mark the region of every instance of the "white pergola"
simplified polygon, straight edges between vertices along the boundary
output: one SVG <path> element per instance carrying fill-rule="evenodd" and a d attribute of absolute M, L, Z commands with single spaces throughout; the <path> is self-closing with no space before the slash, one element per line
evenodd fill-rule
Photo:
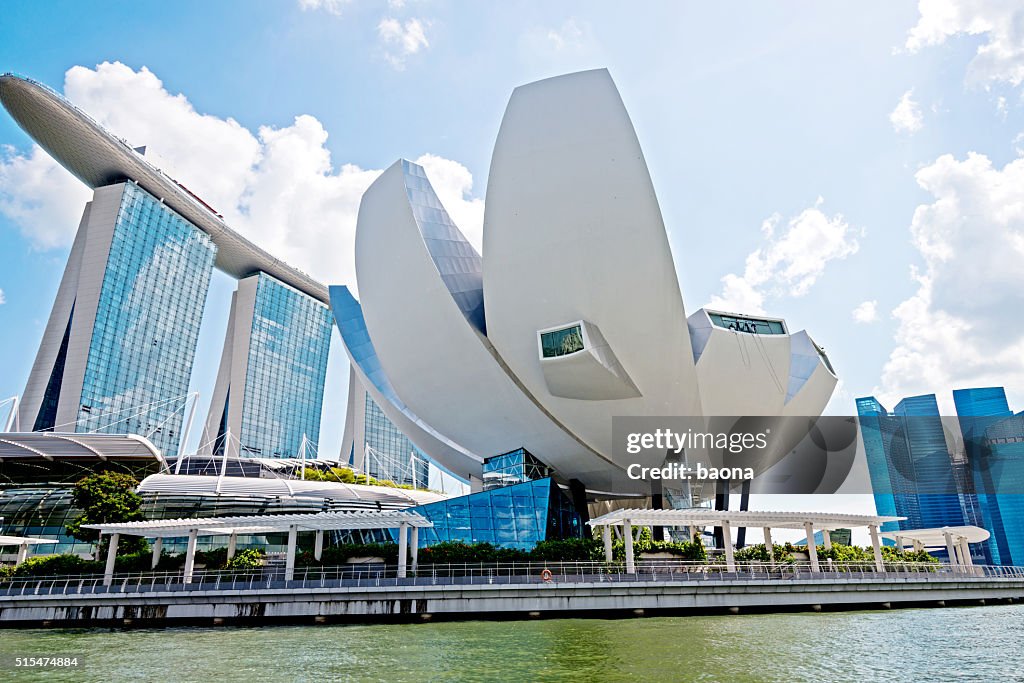
<path fill-rule="evenodd" d="M 157 567 L 164 538 L 188 537 L 183 581 L 188 584 L 192 580 L 197 540 L 198 536 L 228 536 L 228 559 L 234 556 L 238 534 L 288 533 L 285 580 L 293 579 L 298 531 L 315 531 L 314 557 L 319 560 L 322 554 L 324 530 L 399 529 L 398 578 L 406 577 L 410 545 L 413 571 L 417 566 L 418 542 L 418 528 L 433 527 L 433 523 L 417 513 L 406 511 L 357 511 L 352 512 L 245 516 L 165 520 L 149 520 L 119 523 L 84 525 L 110 537 L 104 580 L 105 586 L 112 583 L 118 541 L 121 535 L 127 535 L 154 538 L 152 567 Z"/>
<path fill-rule="evenodd" d="M 814 537 L 815 531 L 821 531 L 825 549 L 831 549 L 830 531 L 841 528 L 867 527 L 871 536 L 876 569 L 883 572 L 879 527 L 884 523 L 905 518 L 834 513 L 797 512 L 722 511 L 705 508 L 683 509 L 619 509 L 591 520 L 589 526 L 602 528 L 606 562 L 612 562 L 611 526 L 621 526 L 625 547 L 626 573 L 635 573 L 635 566 L 632 531 L 633 526 L 688 526 L 692 538 L 697 538 L 697 527 L 715 526 L 722 528 L 727 569 L 732 572 L 736 569 L 731 527 L 759 528 L 763 530 L 766 548 L 772 548 L 771 529 L 804 529 L 807 537 L 807 548 L 812 570 L 817 573 L 820 569 Z"/>
<path fill-rule="evenodd" d="M 903 549 L 909 542 L 915 550 L 921 551 L 930 548 L 945 548 L 948 554 L 950 566 L 973 567 L 973 562 L 968 544 L 984 542 L 992 535 L 985 529 L 975 526 L 956 526 L 951 527 L 929 528 L 881 533 L 883 538 L 893 540 L 898 548 Z"/>
<path fill-rule="evenodd" d="M 0 535 L 0 547 L 7 546 L 18 546 L 18 553 L 16 561 L 16 565 L 22 563 L 26 559 L 29 545 L 55 544 L 59 542 L 56 540 L 31 537 L 25 537 L 5 535 Z"/>

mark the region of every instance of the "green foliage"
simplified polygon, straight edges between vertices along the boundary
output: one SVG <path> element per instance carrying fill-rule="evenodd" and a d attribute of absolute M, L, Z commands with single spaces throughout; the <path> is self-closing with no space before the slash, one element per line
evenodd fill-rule
<path fill-rule="evenodd" d="M 604 557 L 603 542 L 593 539 L 566 539 L 562 540 L 548 540 L 539 542 L 529 553 L 530 559 L 534 561 L 602 561 Z"/>
<path fill-rule="evenodd" d="M 397 544 L 391 543 L 371 543 L 369 544 L 349 544 L 324 547 L 320 561 L 315 560 L 312 551 L 304 551 L 297 554 L 296 559 L 296 566 L 333 566 L 345 564 L 352 557 L 382 557 L 386 563 L 397 564 L 398 550 Z"/>
<path fill-rule="evenodd" d="M 84 477 L 76 483 L 72 492 L 73 506 L 83 512 L 66 526 L 68 533 L 81 541 L 94 542 L 99 538 L 99 531 L 83 528 L 84 524 L 115 523 L 141 520 L 143 516 L 141 511 L 142 499 L 136 492 L 139 483 L 132 475 L 116 472 L 97 472 Z M 137 537 L 125 537 L 119 544 L 118 553 L 131 554 L 144 550 L 146 544 L 144 539 Z"/>
<path fill-rule="evenodd" d="M 352 484 L 361 484 L 403 489 L 414 490 L 413 486 L 406 484 L 398 484 L 393 481 L 377 479 L 364 474 L 356 474 L 352 469 L 343 467 L 333 467 L 325 471 L 314 468 L 304 467 L 304 478 L 308 481 L 325 481 Z"/>
<path fill-rule="evenodd" d="M 100 573 L 105 569 L 102 562 L 86 560 L 76 555 L 70 554 L 63 555 L 37 556 L 28 558 L 14 569 L 13 576 L 18 577 L 37 576 L 41 577 L 52 576 Z"/>
<path fill-rule="evenodd" d="M 257 569 L 262 567 L 264 555 L 263 549 L 253 549 L 246 549 L 239 552 L 232 558 L 223 565 L 223 569 Z"/>
<path fill-rule="evenodd" d="M 530 560 L 529 552 L 519 549 L 498 547 L 488 543 L 469 544 L 462 542 L 443 542 L 422 549 L 419 554 L 421 564 L 475 563 L 480 562 L 491 563 L 526 562 Z"/>
<path fill-rule="evenodd" d="M 770 559 L 764 543 L 760 544 L 750 545 L 736 551 L 734 556 L 737 561 L 744 562 L 748 561 L 789 563 L 793 561 L 793 552 L 796 548 L 792 544 L 788 542 L 784 544 L 773 544 L 773 557 Z"/>

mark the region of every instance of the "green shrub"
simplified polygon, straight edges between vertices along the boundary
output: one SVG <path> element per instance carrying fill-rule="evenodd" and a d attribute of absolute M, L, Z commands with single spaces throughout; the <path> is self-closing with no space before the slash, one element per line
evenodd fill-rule
<path fill-rule="evenodd" d="M 256 569 L 262 567 L 263 563 L 264 554 L 263 549 L 253 548 L 243 550 L 239 552 L 233 557 L 225 562 L 223 566 L 224 569 Z"/>
<path fill-rule="evenodd" d="M 784 563 L 793 561 L 792 553 L 796 548 L 789 542 L 782 544 L 773 544 L 773 557 L 769 558 L 765 544 L 760 544 L 750 545 L 736 551 L 734 555 L 735 559 L 742 562 L 750 561 L 763 562 L 779 562 Z"/>
<path fill-rule="evenodd" d="M 548 561 L 552 562 L 563 561 L 600 561 L 604 559 L 603 543 L 594 539 L 569 539 L 559 540 L 540 541 L 529 553 L 530 559 L 534 561 Z"/>

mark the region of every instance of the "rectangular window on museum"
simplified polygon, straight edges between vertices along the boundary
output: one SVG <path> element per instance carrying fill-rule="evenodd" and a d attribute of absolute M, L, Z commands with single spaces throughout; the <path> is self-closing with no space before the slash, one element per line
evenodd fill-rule
<path fill-rule="evenodd" d="M 787 334 L 781 321 L 760 319 L 714 313 L 708 313 L 713 325 L 734 331 L 747 333 L 776 335 Z"/>
<path fill-rule="evenodd" d="M 553 331 L 541 332 L 542 358 L 558 357 L 575 353 L 584 349 L 581 325 L 575 325 L 571 327 Z"/>

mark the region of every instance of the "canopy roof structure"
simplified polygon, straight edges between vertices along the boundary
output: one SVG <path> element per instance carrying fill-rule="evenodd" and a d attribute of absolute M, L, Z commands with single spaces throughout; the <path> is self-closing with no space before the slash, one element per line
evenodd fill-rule
<path fill-rule="evenodd" d="M 336 500 L 346 500 L 384 506 L 407 507 L 429 503 L 444 499 L 445 495 L 427 491 L 335 482 L 263 477 L 152 474 L 142 481 L 137 492 L 142 494 L 153 493 L 202 496 L 312 497 Z"/>
<path fill-rule="evenodd" d="M 25 537 L 5 535 L 0 535 L 0 547 L 5 546 L 37 545 L 40 544 L 55 544 L 59 542 L 56 540 L 31 537 Z"/>
<path fill-rule="evenodd" d="M 905 519 L 900 517 L 814 512 L 721 511 L 705 508 L 683 509 L 624 509 L 616 510 L 589 521 L 590 526 L 618 526 L 627 521 L 633 526 L 719 526 L 803 529 L 809 523 L 817 530 L 832 530 L 841 528 L 877 526 L 887 522 Z"/>
<path fill-rule="evenodd" d="M 157 538 L 180 538 L 194 531 L 201 536 L 211 536 L 241 534 L 284 533 L 292 530 L 307 531 L 377 529 L 397 528 L 403 525 L 410 527 L 432 527 L 433 523 L 416 513 L 404 511 L 356 512 L 241 516 L 163 520 L 148 520 L 129 522 L 83 525 L 83 527 L 97 530 L 106 535 L 117 534 Z"/>
<path fill-rule="evenodd" d="M 24 458 L 36 459 L 40 457 L 48 461 L 85 459 L 106 461 L 111 460 L 121 461 L 132 460 L 165 462 L 161 452 L 152 442 L 142 436 L 133 434 L 70 433 L 50 432 L 17 432 L 13 433 L 0 433 L 0 460 Z"/>
<path fill-rule="evenodd" d="M 356 512 L 242 516 L 162 520 L 146 520 L 130 522 L 83 525 L 110 537 L 104 580 L 105 585 L 112 585 L 119 535 L 151 537 L 156 539 L 153 549 L 153 569 L 158 565 L 164 538 L 178 538 L 188 535 L 188 542 L 182 580 L 186 583 L 192 582 L 197 540 L 198 536 L 230 536 L 227 555 L 228 559 L 234 556 L 236 536 L 240 534 L 288 533 L 285 580 L 290 581 L 294 575 L 298 531 L 316 531 L 314 557 L 319 560 L 322 554 L 325 531 L 373 529 L 399 529 L 398 577 L 406 576 L 408 554 L 411 547 L 413 568 L 417 564 L 418 528 L 433 527 L 433 522 L 416 513 L 405 511 Z"/>
<path fill-rule="evenodd" d="M 975 526 L 955 526 L 947 527 L 882 532 L 881 537 L 899 542 L 917 542 L 927 547 L 945 547 L 947 542 L 947 535 L 956 540 L 963 538 L 968 543 L 979 543 L 988 540 L 991 536 L 990 532 L 983 528 Z"/>
<path fill-rule="evenodd" d="M 110 132 L 59 94 L 37 81 L 11 73 L 0 74 L 0 101 L 22 128 L 56 160 L 89 187 L 95 188 L 131 180 L 209 235 L 217 245 L 216 266 L 237 279 L 261 270 L 323 303 L 329 303 L 327 288 L 308 275 L 271 255 L 229 227 L 223 217 L 186 187 L 149 162 L 139 151 Z"/>

